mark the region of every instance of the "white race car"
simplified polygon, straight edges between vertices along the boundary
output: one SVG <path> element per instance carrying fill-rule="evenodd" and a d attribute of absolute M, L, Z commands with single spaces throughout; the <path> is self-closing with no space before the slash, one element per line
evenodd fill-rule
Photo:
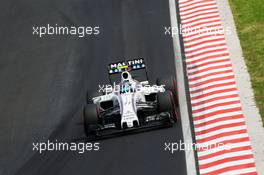
<path fill-rule="evenodd" d="M 149 85 L 145 63 L 143 59 L 138 59 L 125 62 L 114 63 L 109 65 L 108 68 L 111 85 L 101 89 L 102 92 L 97 93 L 94 97 L 88 94 L 87 100 L 88 102 L 85 106 L 83 115 L 85 132 L 87 137 L 100 137 L 123 134 L 124 133 L 135 132 L 149 129 L 167 127 L 172 126 L 177 120 L 179 116 L 176 82 L 174 78 L 161 79 L 157 79 L 156 85 Z M 140 73 L 144 75 L 145 81 L 140 81 L 133 78 L 135 77 L 140 78 Z"/>

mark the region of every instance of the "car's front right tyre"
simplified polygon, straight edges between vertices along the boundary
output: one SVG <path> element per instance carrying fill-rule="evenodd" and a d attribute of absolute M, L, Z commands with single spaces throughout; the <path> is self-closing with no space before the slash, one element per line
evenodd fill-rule
<path fill-rule="evenodd" d="M 98 127 L 98 109 L 96 105 L 94 104 L 87 104 L 84 109 L 83 114 L 83 118 L 84 128 L 86 136 L 88 136 L 95 135 L 97 131 Z"/>

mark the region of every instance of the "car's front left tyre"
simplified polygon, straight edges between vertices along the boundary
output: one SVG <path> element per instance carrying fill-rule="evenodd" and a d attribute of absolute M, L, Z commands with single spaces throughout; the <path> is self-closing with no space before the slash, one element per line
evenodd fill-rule
<path fill-rule="evenodd" d="M 159 113 L 169 112 L 171 114 L 171 118 L 175 123 L 177 120 L 176 107 L 175 100 L 173 96 L 173 94 L 170 90 L 166 90 L 166 91 L 162 93 L 158 93 L 157 96 L 157 108 Z"/>

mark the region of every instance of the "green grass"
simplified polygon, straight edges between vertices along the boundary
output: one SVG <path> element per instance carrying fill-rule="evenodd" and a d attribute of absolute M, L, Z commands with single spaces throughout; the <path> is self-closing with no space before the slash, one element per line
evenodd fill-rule
<path fill-rule="evenodd" d="M 244 57 L 245 57 L 245 61 L 249 71 L 254 92 L 256 102 L 261 114 L 262 120 L 264 123 L 264 0 L 228 0 L 231 7 L 234 17 L 238 34 L 242 48 Z"/>

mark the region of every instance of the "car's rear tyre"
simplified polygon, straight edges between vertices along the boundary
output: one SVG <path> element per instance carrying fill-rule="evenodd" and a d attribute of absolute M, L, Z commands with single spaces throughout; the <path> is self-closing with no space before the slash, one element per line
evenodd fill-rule
<path fill-rule="evenodd" d="M 158 78 L 156 81 L 157 85 L 165 85 L 164 89 L 165 88 L 167 90 L 169 90 L 176 93 L 177 88 L 176 79 L 173 77 L 168 77 L 166 78 Z"/>
<path fill-rule="evenodd" d="M 157 85 L 161 86 L 162 85 L 163 85 L 165 89 L 171 91 L 173 95 L 174 99 L 175 105 L 178 106 L 178 102 L 177 89 L 177 83 L 175 78 L 173 77 L 169 77 L 165 78 L 158 78 L 156 81 Z"/>
<path fill-rule="evenodd" d="M 95 135 L 97 131 L 98 127 L 98 110 L 96 105 L 94 104 L 87 104 L 84 109 L 83 115 L 84 123 L 84 128 L 86 136 Z"/>
<path fill-rule="evenodd" d="M 157 96 L 157 108 L 159 113 L 168 112 L 171 114 L 171 117 L 175 123 L 177 120 L 176 108 L 175 101 L 173 95 L 173 93 L 169 90 L 167 90 L 163 93 L 158 93 Z"/>
<path fill-rule="evenodd" d="M 97 97 L 103 95 L 103 94 L 97 91 L 93 91 L 95 92 L 87 92 L 86 97 L 86 103 L 89 104 L 93 104 L 92 98 Z"/>

